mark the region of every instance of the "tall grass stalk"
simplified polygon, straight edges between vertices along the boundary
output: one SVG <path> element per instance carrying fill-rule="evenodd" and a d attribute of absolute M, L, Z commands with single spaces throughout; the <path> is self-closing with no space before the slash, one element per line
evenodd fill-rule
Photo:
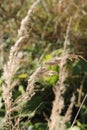
<path fill-rule="evenodd" d="M 6 65 L 4 65 L 4 69 L 2 70 L 4 70 L 3 74 L 4 82 L 2 86 L 3 96 L 3 98 L 5 106 L 6 111 L 5 116 L 6 122 L 6 126 L 8 126 L 9 130 L 13 128 L 13 121 L 12 121 L 14 117 L 12 116 L 14 103 L 12 97 L 12 92 L 15 86 L 17 81 L 13 81 L 14 74 L 16 73 L 20 65 L 20 58 L 18 56 L 19 51 L 21 48 L 22 44 L 26 44 L 27 43 L 29 38 L 29 34 L 27 34 L 26 29 L 27 28 L 27 24 L 29 21 L 30 16 L 36 6 L 39 2 L 41 0 L 37 0 L 31 7 L 28 12 L 27 16 L 22 20 L 20 30 L 19 28 L 18 35 L 18 39 L 14 45 L 14 46 L 11 47 L 10 52 L 9 59 Z M 25 93 L 30 93 L 26 95 L 29 96 L 33 95 L 32 94 L 33 88 L 32 91 L 30 91 L 31 89 L 31 85 L 29 84 L 33 84 L 34 81 L 31 81 L 35 79 L 33 79 L 30 79 L 28 82 L 27 92 Z M 35 73 L 34 77 L 35 78 L 35 76 L 37 76 L 37 73 L 40 74 L 38 73 L 40 72 L 41 74 L 42 70 L 41 72 L 39 68 L 39 70 L 39 72 L 38 72 Z M 24 33 L 22 32 L 26 32 L 26 33 Z"/>
<path fill-rule="evenodd" d="M 69 49 L 69 36 L 68 38 L 70 29 L 72 19 L 70 18 L 68 26 L 66 31 L 66 35 L 64 45 L 64 50 L 62 55 L 61 58 L 59 65 L 60 70 L 59 75 L 59 80 L 54 88 L 55 99 L 53 103 L 52 114 L 51 112 L 50 120 L 48 122 L 49 130 L 56 130 L 57 125 L 59 128 L 60 126 L 60 130 L 64 130 L 65 129 L 64 122 L 68 121 L 67 120 L 67 118 L 63 118 L 65 119 L 61 121 L 61 113 L 64 108 L 64 94 L 67 89 L 67 84 L 65 83 L 66 79 L 67 78 L 69 77 L 69 73 L 67 72 L 70 72 L 66 69 L 67 61 L 70 47 Z M 72 99 L 70 107 L 69 106 L 67 113 L 66 111 L 66 116 L 68 113 L 71 114 L 72 108 L 74 104 L 74 97 L 72 97 Z M 67 121 L 64 121 L 65 120 Z"/>

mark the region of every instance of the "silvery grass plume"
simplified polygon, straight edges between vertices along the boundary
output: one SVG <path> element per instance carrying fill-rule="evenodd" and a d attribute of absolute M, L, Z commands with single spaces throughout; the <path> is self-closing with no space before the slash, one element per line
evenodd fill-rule
<path fill-rule="evenodd" d="M 15 100 L 14 105 L 17 104 L 21 104 L 23 102 L 30 100 L 35 93 L 35 88 L 34 84 L 41 76 L 42 75 L 46 74 L 48 72 L 46 68 L 47 67 L 42 66 L 44 67 L 38 67 L 35 72 L 31 75 L 28 81 L 28 83 L 25 94 L 23 95 L 22 95 Z M 13 109 L 15 110 L 19 108 L 20 107 L 14 107 Z"/>
<path fill-rule="evenodd" d="M 3 96 L 4 102 L 5 104 L 6 114 L 5 116 L 6 120 L 9 124 L 10 125 L 12 124 L 11 119 L 11 112 L 13 101 L 12 96 L 12 92 L 14 88 L 14 87 L 17 83 L 17 81 L 13 80 L 13 78 L 19 67 L 20 63 L 20 57 L 18 57 L 18 52 L 22 43 L 27 42 L 28 36 L 23 36 L 19 38 L 15 44 L 11 49 L 10 51 L 9 60 L 5 66 L 4 64 L 4 68 L 3 77 L 5 82 L 4 82 L 2 86 Z"/>
<path fill-rule="evenodd" d="M 19 30 L 18 31 L 18 35 L 19 37 L 24 35 L 28 33 L 27 30 L 28 25 L 30 21 L 30 16 L 33 14 L 34 10 L 41 0 L 36 0 L 29 10 L 28 11 L 27 15 L 26 16 L 21 22 L 21 26 Z"/>
<path fill-rule="evenodd" d="M 18 55 L 20 49 L 22 45 L 22 44 L 26 44 L 28 42 L 29 36 L 26 31 L 27 23 L 29 22 L 29 18 L 35 7 L 39 2 L 41 0 L 37 0 L 31 7 L 28 12 L 27 16 L 22 20 L 20 30 L 19 28 L 18 35 L 18 39 L 16 43 L 15 42 L 14 46 L 11 47 L 10 52 L 9 59 L 6 65 L 4 65 L 3 71 L 4 69 L 3 74 L 4 82 L 2 86 L 3 95 L 4 105 L 5 103 L 5 108 L 6 114 L 5 112 L 6 125 L 9 126 L 9 129 L 12 129 L 13 125 L 12 118 L 13 120 L 12 113 L 12 107 L 14 103 L 13 102 L 12 96 L 12 92 L 14 88 L 17 83 L 17 81 L 13 81 L 14 74 L 16 73 L 19 67 L 20 63 L 20 57 Z M 26 33 L 23 33 L 24 32 Z"/>
<path fill-rule="evenodd" d="M 66 128 L 65 124 L 70 121 L 72 113 L 72 110 L 75 103 L 75 97 L 74 92 L 71 98 L 70 104 L 67 110 L 63 119 L 62 119 L 60 127 L 62 127 L 59 129 L 63 130 L 67 129 Z"/>

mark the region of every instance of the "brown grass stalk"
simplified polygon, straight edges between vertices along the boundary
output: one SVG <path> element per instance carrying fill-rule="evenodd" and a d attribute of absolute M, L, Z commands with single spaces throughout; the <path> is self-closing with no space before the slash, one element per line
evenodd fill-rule
<path fill-rule="evenodd" d="M 49 130 L 56 130 L 56 126 L 60 125 L 61 117 L 61 115 L 60 117 L 62 111 L 64 107 L 64 98 L 63 96 L 67 88 L 66 89 L 66 85 L 65 83 L 66 79 L 69 75 L 69 74 L 66 68 L 67 61 L 68 57 L 68 52 L 69 54 L 68 49 L 69 51 L 68 43 L 69 43 L 68 39 L 69 31 L 70 31 L 71 19 L 70 20 L 67 28 L 66 35 L 64 45 L 64 50 L 62 55 L 61 58 L 59 65 L 60 70 L 59 75 L 59 80 L 54 88 L 55 99 L 53 103 L 52 114 L 51 112 L 50 120 L 48 122 Z"/>
<path fill-rule="evenodd" d="M 71 98 L 71 102 L 68 108 L 62 121 L 61 122 L 61 127 L 60 125 L 61 128 L 59 129 L 64 130 L 65 130 L 65 124 L 70 121 L 72 113 L 73 107 L 75 103 L 75 95 L 73 93 L 73 96 Z"/>

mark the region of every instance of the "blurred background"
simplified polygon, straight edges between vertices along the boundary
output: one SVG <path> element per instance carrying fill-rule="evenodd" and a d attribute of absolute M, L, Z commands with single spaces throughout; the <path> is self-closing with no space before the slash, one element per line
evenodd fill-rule
<path fill-rule="evenodd" d="M 54 58 L 54 57 L 58 57 L 63 53 L 63 49 L 67 26 L 68 26 L 69 20 L 72 17 L 71 25 L 69 33 L 69 53 L 72 54 L 77 55 L 77 58 L 70 58 L 67 64 L 70 72 L 70 76 L 67 80 L 68 86 L 67 92 L 65 94 L 65 107 L 61 115 L 62 115 L 63 117 L 70 102 L 69 97 L 71 96 L 72 90 L 76 95 L 76 102 L 74 106 L 72 115 L 71 122 L 67 124 L 67 128 L 70 126 L 78 110 L 84 97 L 87 93 L 87 0 L 42 0 L 36 7 L 30 17 L 28 25 L 26 25 L 26 31 L 29 35 L 29 40 L 27 44 L 23 44 L 19 52 L 19 56 L 21 57 L 20 66 L 17 72 L 14 76 L 14 80 L 19 80 L 17 87 L 13 91 L 13 98 L 14 100 L 19 96 L 25 92 L 27 85 L 27 81 L 30 75 L 34 72 L 37 67 L 45 62 Z M 28 10 L 35 1 L 33 0 L 0 0 L 0 119 L 4 118 L 5 113 L 5 109 L 2 97 L 2 86 L 3 80 L 2 76 L 3 72 L 3 67 L 7 62 L 9 58 L 9 53 L 11 48 L 15 43 L 18 37 L 18 30 L 21 25 L 21 21 L 27 14 Z M 58 80 L 59 69 L 58 65 L 51 66 L 49 65 L 48 69 L 58 73 L 51 76 L 46 76 L 43 78 L 41 77 L 38 82 L 35 83 L 35 85 L 38 90 L 29 102 L 22 108 L 20 112 L 16 113 L 16 116 L 19 116 L 23 118 L 20 124 L 22 130 L 22 128 L 31 130 L 35 129 L 36 130 L 47 130 L 47 123 L 44 114 L 49 118 L 51 113 L 52 105 L 54 98 L 53 88 Z M 87 98 L 79 114 L 76 124 L 76 126 L 82 130 L 87 130 Z"/>

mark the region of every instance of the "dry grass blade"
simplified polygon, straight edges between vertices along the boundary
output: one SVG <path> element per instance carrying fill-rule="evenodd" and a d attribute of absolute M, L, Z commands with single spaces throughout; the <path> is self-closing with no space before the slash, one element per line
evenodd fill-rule
<path fill-rule="evenodd" d="M 82 102 L 76 115 L 72 124 L 70 128 L 70 130 L 72 130 L 73 127 L 75 123 L 80 111 L 87 97 L 87 93 L 85 96 L 86 97 L 84 97 Z"/>

